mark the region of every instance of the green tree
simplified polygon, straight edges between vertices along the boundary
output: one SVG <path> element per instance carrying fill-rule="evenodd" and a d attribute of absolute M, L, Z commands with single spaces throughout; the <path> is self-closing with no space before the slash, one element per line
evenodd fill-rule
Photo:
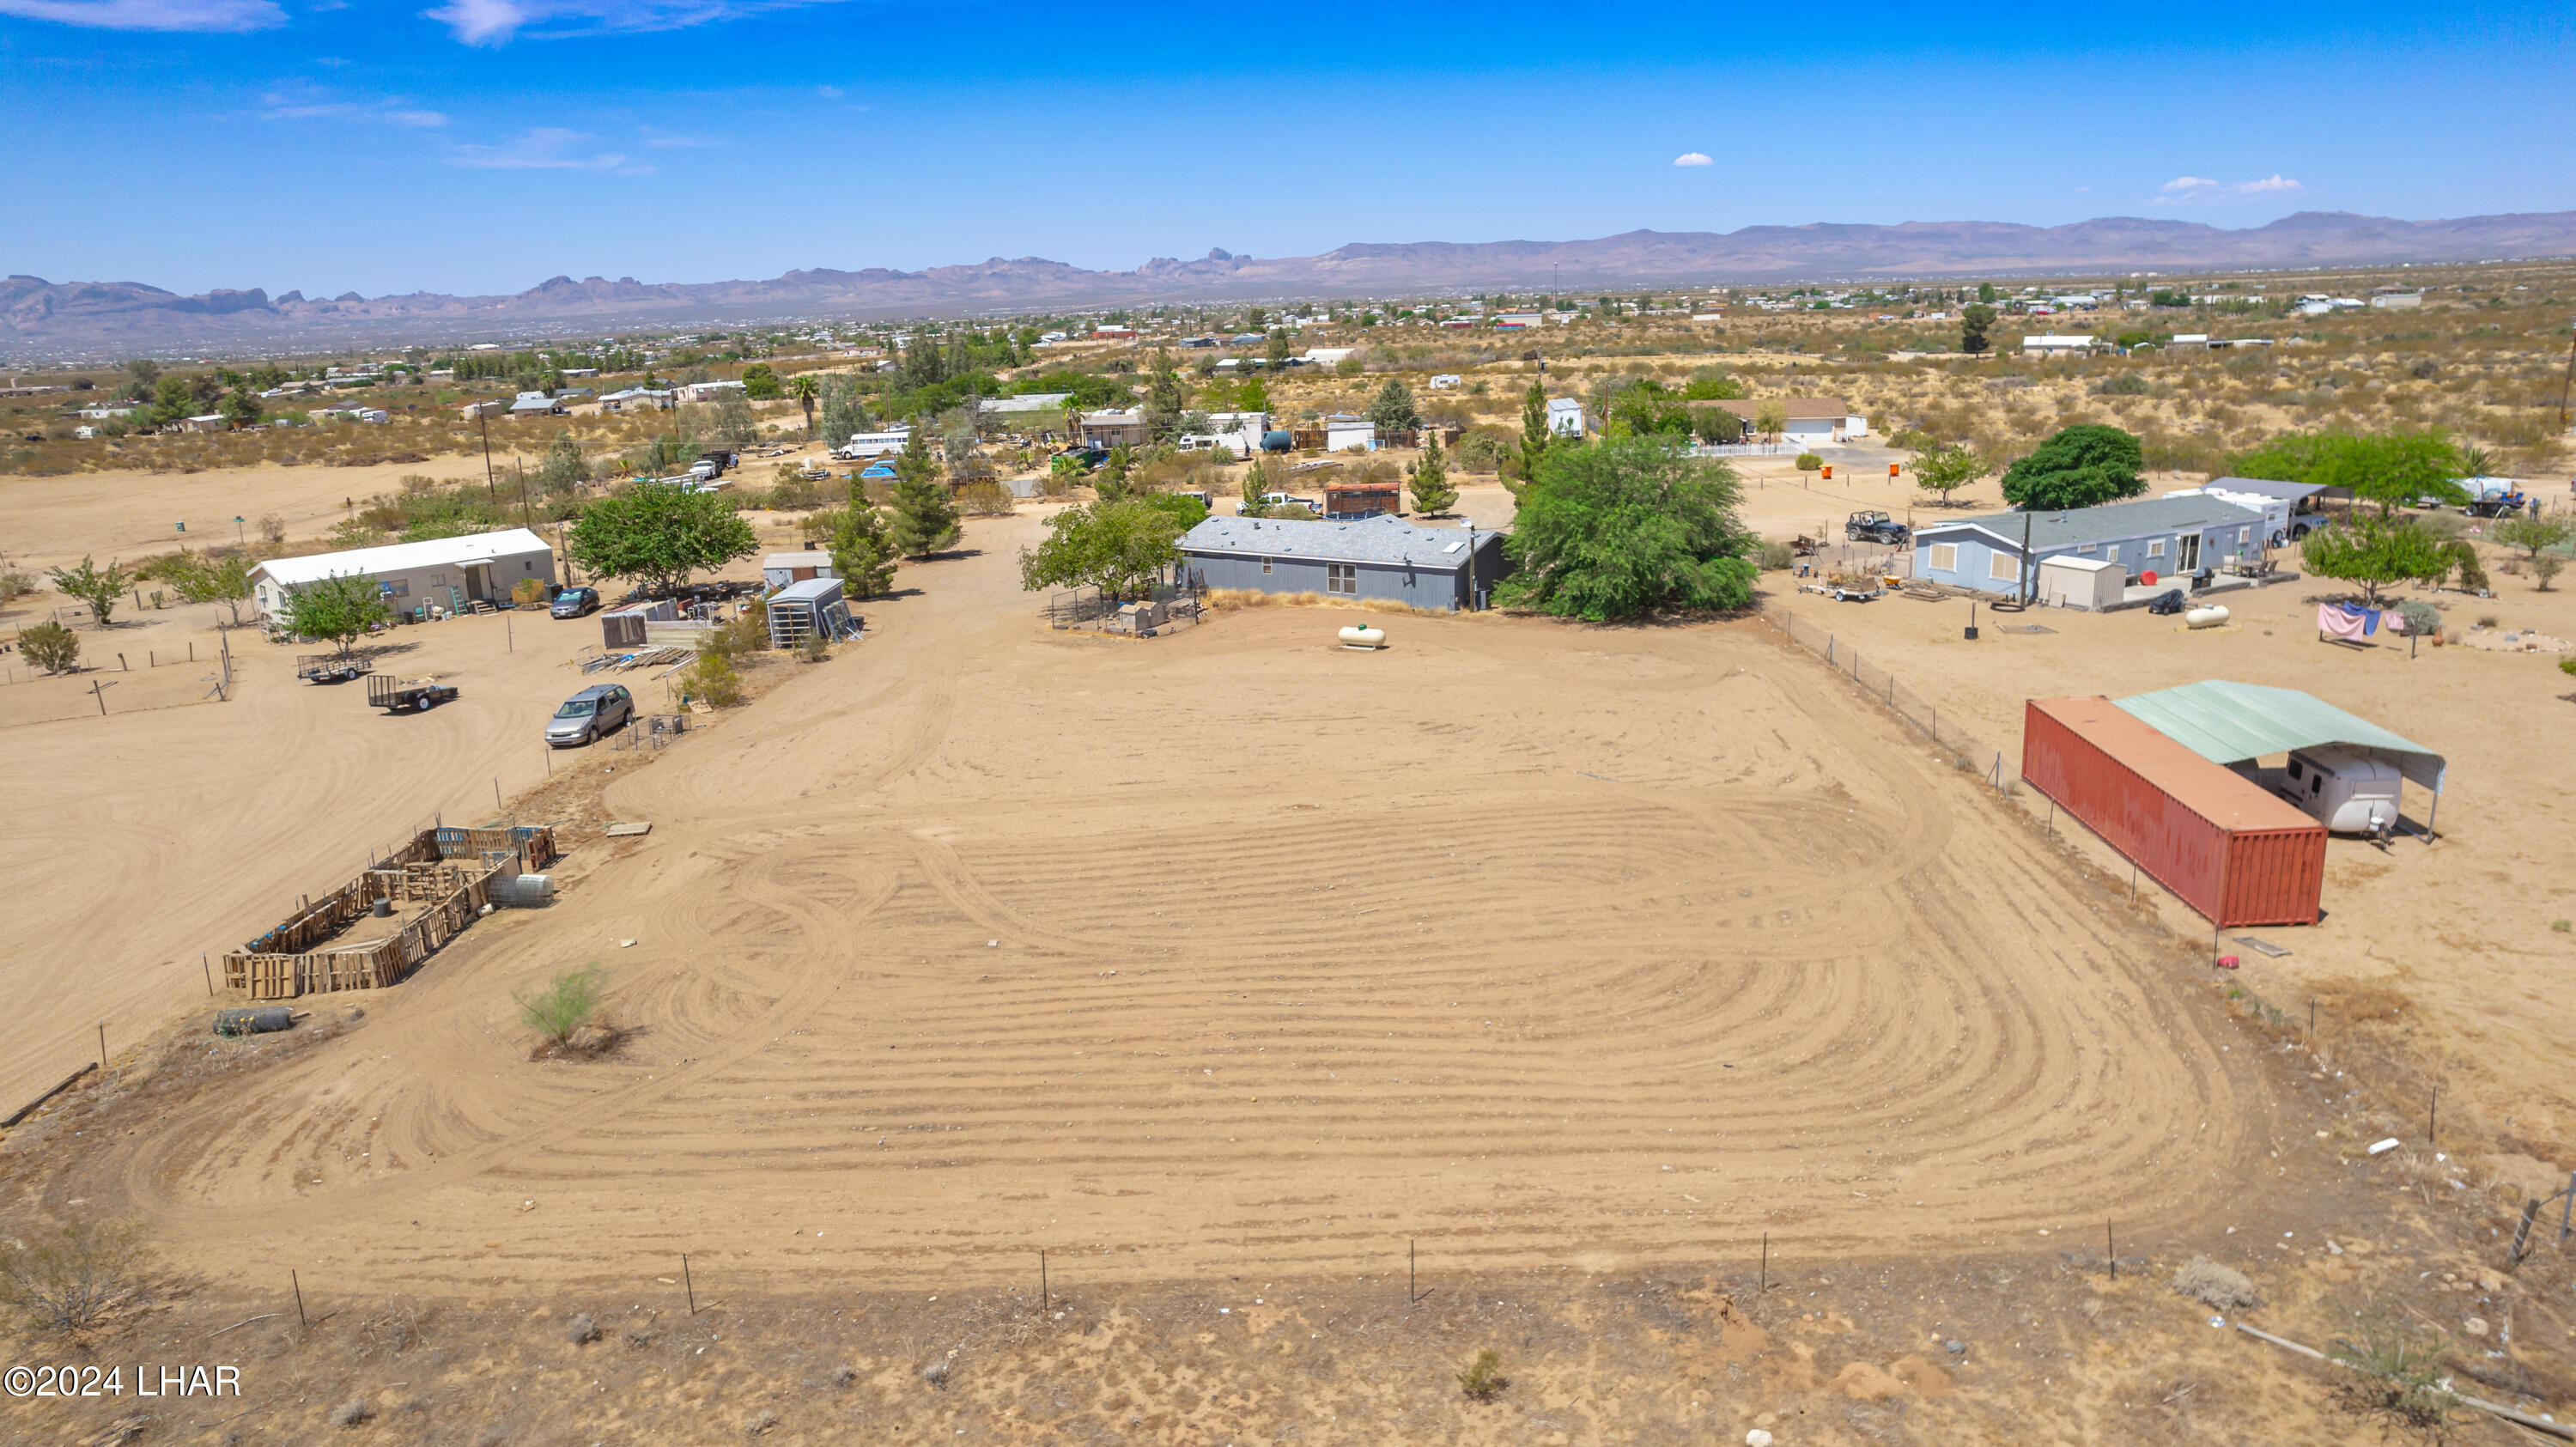
<path fill-rule="evenodd" d="M 76 665 L 81 646 L 77 633 L 57 622 L 48 620 L 22 629 L 18 639 L 19 651 L 26 661 L 43 669 L 49 674 L 58 675 L 71 671 Z"/>
<path fill-rule="evenodd" d="M 1241 412 L 1256 412 L 1267 413 L 1270 409 L 1270 401 L 1266 387 L 1260 377 L 1245 378 L 1237 390 L 1234 410 Z"/>
<path fill-rule="evenodd" d="M 2377 503 L 2382 517 L 2392 516 L 2396 508 L 2426 500 L 2459 504 L 2468 498 L 2456 482 L 2463 461 L 2459 448 L 2444 431 L 2437 429 L 2369 434 L 2334 432 L 2285 434 L 2228 458 L 2228 474 L 2257 479 L 2299 482 L 2347 490 L 2355 498 Z"/>
<path fill-rule="evenodd" d="M 557 434 L 539 468 L 536 476 L 539 487 L 549 498 L 570 496 L 589 481 L 589 471 L 578 444 L 567 430 Z"/>
<path fill-rule="evenodd" d="M 1750 606 L 1757 569 L 1749 557 L 1757 542 L 1734 515 L 1741 489 L 1724 462 L 1692 460 L 1669 438 L 1610 439 L 1587 447 L 1557 449 L 1547 456 L 1536 480 L 1520 496 L 1515 529 L 1506 544 L 1519 570 L 1498 589 L 1498 601 L 1563 616 L 1603 622 L 1656 610 L 1729 611 Z"/>
<path fill-rule="evenodd" d="M 2539 591 L 2550 591 L 2555 574 L 2563 569 L 2565 560 L 2546 551 L 2566 543 L 2576 532 L 2576 526 L 2566 516 L 2554 514 L 2536 517 L 2512 517 L 2496 522 L 2488 535 L 2497 543 L 2525 550 L 2529 564 L 2537 577 Z"/>
<path fill-rule="evenodd" d="M 1180 435 L 1189 396 L 1168 350 L 1157 348 L 1149 369 L 1143 415 L 1148 445 L 1169 444 Z"/>
<path fill-rule="evenodd" d="M 1285 326 L 1273 328 L 1269 333 L 1264 354 L 1269 367 L 1276 369 L 1290 357 L 1290 337 Z"/>
<path fill-rule="evenodd" d="M 921 559 L 954 543 L 961 535 L 958 512 L 947 484 L 939 476 L 939 463 L 929 449 L 925 429 L 915 428 L 894 464 L 897 476 L 893 489 L 893 516 L 887 536 L 898 557 Z"/>
<path fill-rule="evenodd" d="M 639 481 L 620 495 L 602 499 L 586 507 L 567 538 L 567 552 L 577 565 L 592 575 L 637 580 L 656 596 L 668 596 L 696 570 L 719 568 L 754 551 L 759 543 L 751 526 L 736 515 L 729 500 L 718 494 L 695 491 L 682 482 Z"/>
<path fill-rule="evenodd" d="M 820 408 L 820 438 L 835 447 L 846 444 L 853 435 L 874 431 L 875 426 L 862 397 L 857 380 L 847 374 L 832 374 L 822 379 L 819 390 Z"/>
<path fill-rule="evenodd" d="M 378 583 L 362 574 L 332 574 L 312 583 L 287 586 L 280 611 L 282 621 L 289 632 L 310 638 L 334 641 L 345 654 L 352 642 L 373 627 L 390 623 L 393 614 Z"/>
<path fill-rule="evenodd" d="M 714 416 L 709 435 L 718 446 L 735 451 L 750 447 L 757 441 L 757 423 L 748 399 L 743 393 L 728 389 L 719 395 L 714 405 Z"/>
<path fill-rule="evenodd" d="M 2379 606 L 2381 588 L 2405 581 L 2436 585 L 2449 573 L 2455 559 L 2442 541 L 2418 524 L 2370 517 L 2357 526 L 2340 525 L 2313 532 L 2304 540 L 2301 557 L 2309 573 L 2362 585 L 2366 605 Z"/>
<path fill-rule="evenodd" d="M 1422 422 L 1412 390 L 1400 377 L 1389 377 L 1367 407 L 1365 414 L 1381 435 L 1418 429 Z"/>
<path fill-rule="evenodd" d="M 1458 501 L 1459 490 L 1448 481 L 1446 461 L 1437 434 L 1425 437 L 1421 457 L 1408 467 L 1410 497 L 1416 512 L 1436 516 L 1444 513 Z"/>
<path fill-rule="evenodd" d="M 1981 282 L 1977 289 L 1979 302 L 1989 304 L 1997 301 L 1997 294 L 1996 290 L 1991 282 Z"/>
<path fill-rule="evenodd" d="M 1960 350 L 1971 355 L 1981 354 L 1989 350 L 1988 330 L 1996 319 L 1997 312 L 1991 305 L 1977 304 L 1965 308 L 1961 314 Z M 1985 285 L 1980 291 L 1991 292 L 1991 285 Z"/>
<path fill-rule="evenodd" d="M 747 398 L 751 400 L 778 400 L 783 394 L 783 389 L 773 366 L 765 361 L 746 366 L 740 377 Z"/>
<path fill-rule="evenodd" d="M 897 567 L 884 510 L 868 503 L 854 484 L 848 505 L 815 518 L 848 595 L 863 600 L 887 591 Z"/>
<path fill-rule="evenodd" d="M 2103 424 L 2080 424 L 2063 429 L 2040 444 L 2033 452 L 2013 463 L 2004 476 L 2002 490 L 2008 501 L 2027 510 L 2052 511 L 2089 507 L 2144 494 L 2142 448 L 2136 435 Z"/>
<path fill-rule="evenodd" d="M 195 554 L 184 552 L 176 559 L 161 566 L 161 576 L 167 579 L 184 602 L 195 603 L 222 603 L 227 607 L 232 625 L 241 626 L 240 608 L 253 594 L 249 576 L 256 563 L 247 553 Z"/>
<path fill-rule="evenodd" d="M 1936 494 L 1946 506 L 1951 493 L 1991 473 L 1992 465 L 1971 448 L 1956 444 L 1939 444 L 1916 455 L 1911 466 L 1917 488 Z"/>
<path fill-rule="evenodd" d="M 1734 377 L 1715 368 L 1703 368 L 1692 374 L 1681 395 L 1687 400 L 1742 400 L 1745 396 L 1744 386 Z"/>
<path fill-rule="evenodd" d="M 799 374 L 787 382 L 785 390 L 800 403 L 807 423 L 808 441 L 815 437 L 815 421 L 816 399 L 821 385 L 809 374 Z"/>
<path fill-rule="evenodd" d="M 1067 508 L 1050 520 L 1050 534 L 1036 549 L 1021 551 L 1023 588 L 1032 591 L 1050 587 L 1093 585 L 1112 595 L 1122 595 L 1149 581 L 1178 560 L 1177 541 L 1185 529 L 1179 517 L 1156 500 L 1101 501 Z"/>
<path fill-rule="evenodd" d="M 233 428 L 249 427 L 261 421 L 265 413 L 261 400 L 246 388 L 238 388 L 224 395 L 218 409 Z"/>
<path fill-rule="evenodd" d="M 1554 439 L 1550 430 L 1547 393 L 1541 380 L 1533 379 L 1523 397 L 1522 418 L 1523 424 L 1520 448 L 1520 471 L 1523 481 L 1534 480 Z"/>
<path fill-rule="evenodd" d="M 1785 428 L 1787 419 L 1785 405 L 1775 400 L 1762 402 L 1757 406 L 1753 423 L 1754 429 L 1775 444 Z"/>
<path fill-rule="evenodd" d="M 1125 443 L 1110 448 L 1104 461 L 1093 477 L 1093 486 L 1100 501 L 1120 501 L 1130 496 L 1133 484 L 1133 456 Z"/>
<path fill-rule="evenodd" d="M 1690 411 L 1692 433 L 1701 442 L 1721 445 L 1741 442 L 1747 431 L 1745 421 L 1732 410 L 1713 406 L 1693 406 Z"/>
<path fill-rule="evenodd" d="M 97 624 L 106 626 L 132 582 L 131 576 L 113 561 L 103 570 L 86 554 L 77 568 L 51 568 L 49 575 L 57 591 L 87 606 Z"/>

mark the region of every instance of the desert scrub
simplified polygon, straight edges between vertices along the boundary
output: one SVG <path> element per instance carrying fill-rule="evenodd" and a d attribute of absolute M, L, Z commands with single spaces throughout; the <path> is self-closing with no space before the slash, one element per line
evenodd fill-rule
<path fill-rule="evenodd" d="M 18 645 L 21 653 L 29 662 L 42 668 L 49 674 L 61 674 L 71 670 L 76 664 L 80 650 L 80 641 L 76 633 L 58 622 L 46 621 L 25 629 L 19 634 Z"/>
<path fill-rule="evenodd" d="M 557 1047 L 567 1044 L 574 1032 L 591 1023 L 599 1010 L 602 972 L 595 963 L 580 970 L 559 972 L 543 990 L 514 992 L 513 999 L 519 1005 L 522 1022 Z"/>
<path fill-rule="evenodd" d="M 1457 1375 L 1463 1393 L 1472 1400 L 1489 1401 L 1510 1383 L 1500 1370 L 1498 1351 L 1489 1348 L 1480 1351 L 1467 1368 Z"/>
<path fill-rule="evenodd" d="M 14 1244 L 0 1244 L 0 1306 L 29 1330 L 77 1332 L 98 1324 L 108 1313 L 139 1295 L 148 1258 L 138 1230 L 129 1224 L 74 1218 L 56 1234 Z"/>

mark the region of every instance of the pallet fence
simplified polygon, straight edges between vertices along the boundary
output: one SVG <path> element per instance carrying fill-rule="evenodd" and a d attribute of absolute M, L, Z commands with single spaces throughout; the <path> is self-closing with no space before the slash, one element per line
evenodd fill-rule
<path fill-rule="evenodd" d="M 486 829 L 444 826 L 426 829 L 318 901 L 305 897 L 289 919 L 224 958 L 224 984 L 257 999 L 293 999 L 302 995 L 386 987 L 395 984 L 481 915 L 497 878 L 543 869 L 557 857 L 551 829 L 535 826 Z M 314 949 L 373 911 L 378 900 L 428 905 L 394 936 L 340 949 Z"/>

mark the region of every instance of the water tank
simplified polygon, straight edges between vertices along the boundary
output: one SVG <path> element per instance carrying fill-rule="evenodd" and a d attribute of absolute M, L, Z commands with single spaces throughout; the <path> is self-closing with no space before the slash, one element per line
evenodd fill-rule
<path fill-rule="evenodd" d="M 1292 431 L 1282 430 L 1269 430 L 1264 433 L 1261 444 L 1263 451 L 1278 453 L 1286 453 L 1294 450 L 1294 437 Z"/>

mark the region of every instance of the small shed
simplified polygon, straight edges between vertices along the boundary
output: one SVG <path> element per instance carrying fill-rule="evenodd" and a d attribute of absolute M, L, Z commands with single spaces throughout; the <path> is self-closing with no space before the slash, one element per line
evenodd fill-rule
<path fill-rule="evenodd" d="M 794 583 L 820 578 L 837 578 L 830 553 L 826 551 L 792 551 L 769 554 L 763 561 L 764 588 L 773 592 Z"/>
<path fill-rule="evenodd" d="M 800 646 L 808 636 L 820 631 L 827 637 L 836 636 L 838 624 L 848 618 L 840 579 L 819 577 L 793 583 L 770 595 L 765 603 L 771 647 L 785 649 Z"/>
<path fill-rule="evenodd" d="M 1329 521 L 1357 521 L 1381 515 L 1401 515 L 1401 487 L 1394 481 L 1354 481 L 1328 482 L 1323 489 L 1324 497 L 1323 517 Z"/>
<path fill-rule="evenodd" d="M 2063 554 L 2042 560 L 2037 580 L 2040 603 L 2047 606 L 2066 607 L 2100 611 L 2123 601 L 2126 572 L 2118 563 Z"/>
<path fill-rule="evenodd" d="M 677 616 L 675 603 L 667 599 L 606 611 L 601 614 L 604 646 L 610 649 L 642 647 L 647 643 L 647 623 L 674 621 Z"/>

